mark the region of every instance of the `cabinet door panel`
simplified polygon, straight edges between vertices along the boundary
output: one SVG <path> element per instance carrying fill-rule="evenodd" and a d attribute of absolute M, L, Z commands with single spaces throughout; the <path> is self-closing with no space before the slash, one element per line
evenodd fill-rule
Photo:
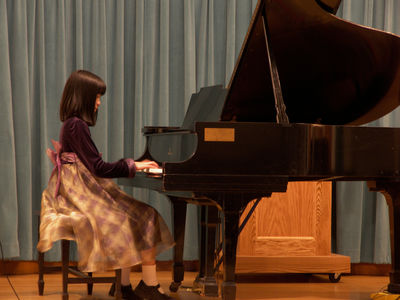
<path fill-rule="evenodd" d="M 269 198 L 265 198 L 261 201 L 239 237 L 238 248 L 238 255 L 277 256 L 283 256 L 326 255 L 330 254 L 331 242 L 331 182 L 292 182 L 288 184 L 288 188 L 286 193 L 275 193 Z M 250 203 L 245 212 L 242 218 L 246 215 L 250 208 L 252 203 Z"/>

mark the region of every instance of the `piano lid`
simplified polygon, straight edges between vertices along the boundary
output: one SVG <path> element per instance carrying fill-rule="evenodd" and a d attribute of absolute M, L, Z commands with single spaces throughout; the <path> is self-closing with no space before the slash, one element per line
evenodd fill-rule
<path fill-rule="evenodd" d="M 290 122 L 297 123 L 344 124 L 363 124 L 377 119 L 387 114 L 399 105 L 400 97 L 400 37 L 395 35 L 339 19 L 328 11 L 335 13 L 341 0 L 259 0 L 253 16 L 231 79 L 221 116 L 221 120 L 276 122 L 276 112 L 266 45 L 266 39 L 263 20 L 267 19 L 270 36 L 270 48 L 273 52 L 278 70 L 283 99 Z"/>

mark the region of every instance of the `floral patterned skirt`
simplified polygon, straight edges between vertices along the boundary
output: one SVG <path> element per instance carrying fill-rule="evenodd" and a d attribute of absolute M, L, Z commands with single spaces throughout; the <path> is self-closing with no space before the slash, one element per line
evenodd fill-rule
<path fill-rule="evenodd" d="M 61 239 L 73 240 L 77 241 L 79 261 L 78 266 L 82 271 L 89 272 L 103 271 L 128 267 L 141 263 L 140 251 L 155 248 L 156 255 L 175 245 L 172 236 L 164 220 L 154 208 L 133 198 L 121 190 L 113 180 L 94 176 L 73 153 L 64 153 L 60 156 L 63 162 L 58 175 L 57 169 L 52 173 L 47 188 L 43 191 L 41 206 L 40 239 L 36 248 L 41 252 L 48 251 L 54 242 Z M 60 183 L 58 189 L 56 180 L 60 175 Z"/>

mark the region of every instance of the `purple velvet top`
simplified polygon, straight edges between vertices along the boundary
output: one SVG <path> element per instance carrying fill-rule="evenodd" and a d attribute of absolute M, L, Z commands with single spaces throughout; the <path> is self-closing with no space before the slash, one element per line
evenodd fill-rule
<path fill-rule="evenodd" d="M 100 177 L 114 178 L 117 177 L 133 177 L 136 171 L 133 159 L 121 159 L 112 163 L 104 162 L 92 139 L 88 125 L 82 120 L 77 117 L 73 117 L 68 119 L 63 123 L 60 134 L 60 142 L 62 146 L 61 152 L 74 152 L 82 162 L 95 176 Z"/>

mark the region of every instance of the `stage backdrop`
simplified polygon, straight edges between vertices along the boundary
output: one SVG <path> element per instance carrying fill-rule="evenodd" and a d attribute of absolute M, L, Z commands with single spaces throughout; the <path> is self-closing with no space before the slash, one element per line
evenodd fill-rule
<path fill-rule="evenodd" d="M 107 84 L 107 92 L 102 101 L 97 125 L 92 130 L 93 137 L 106 161 L 114 161 L 122 157 L 139 157 L 145 146 L 140 128 L 146 125 L 179 126 L 183 120 L 191 94 L 205 86 L 219 84 L 227 86 L 257 0 L 128 0 L 124 1 L 90 0 L 0 0 L 0 239 L 5 259 L 31 260 L 36 258 L 37 229 L 41 194 L 53 168 L 45 153 L 51 139 L 58 139 L 60 125 L 58 109 L 63 86 L 70 73 L 77 69 L 87 69 L 101 76 Z M 337 252 L 351 256 L 353 262 L 365 262 L 390 263 L 388 215 L 386 203 L 382 197 L 368 191 L 363 183 L 340 183 L 337 192 Z M 365 25 L 400 34 L 400 0 L 343 0 L 337 16 Z M 191 261 L 198 258 L 197 207 L 189 206 L 184 258 Z M 157 208 L 171 227 L 170 203 L 165 197 L 147 190 L 127 189 L 129 193 Z M 398 127 L 400 123 L 400 112 L 397 110 L 373 125 Z M 46 257 L 50 260 L 59 260 L 58 244 Z M 160 261 L 172 259 L 170 251 L 159 256 Z"/>

